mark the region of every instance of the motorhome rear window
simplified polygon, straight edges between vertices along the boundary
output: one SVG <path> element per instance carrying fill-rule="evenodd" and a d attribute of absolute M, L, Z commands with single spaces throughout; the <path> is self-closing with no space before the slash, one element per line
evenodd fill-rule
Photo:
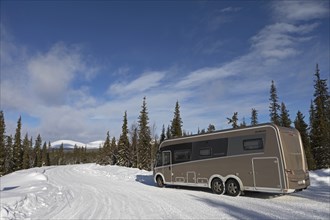
<path fill-rule="evenodd" d="M 263 142 L 261 138 L 257 138 L 259 139 L 253 139 L 243 140 L 243 146 L 244 150 L 256 150 L 263 149 Z"/>

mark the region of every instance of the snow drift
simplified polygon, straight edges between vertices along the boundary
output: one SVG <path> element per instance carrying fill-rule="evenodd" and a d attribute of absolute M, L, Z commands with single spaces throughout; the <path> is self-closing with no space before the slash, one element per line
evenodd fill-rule
<path fill-rule="evenodd" d="M 236 197 L 213 195 L 210 190 L 199 188 L 176 187 L 157 188 L 153 181 L 152 172 L 131 168 L 115 166 L 102 166 L 94 164 L 85 164 L 81 165 L 53 166 L 18 171 L 0 178 L 1 182 L 1 219 L 21 219 L 25 218 L 48 219 L 271 219 L 275 218 L 286 219 L 330 219 L 330 169 L 319 170 L 310 173 L 311 185 L 307 190 L 287 195 L 279 195 L 247 192 L 244 196 Z"/>

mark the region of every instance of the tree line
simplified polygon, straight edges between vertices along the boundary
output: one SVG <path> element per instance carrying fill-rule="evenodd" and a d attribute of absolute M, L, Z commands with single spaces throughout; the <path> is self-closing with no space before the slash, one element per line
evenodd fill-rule
<path fill-rule="evenodd" d="M 51 148 L 50 143 L 43 142 L 39 133 L 34 143 L 31 137 L 26 134 L 22 140 L 21 133 L 21 116 L 18 120 L 15 135 L 6 135 L 5 128 L 4 113 L 0 110 L 0 176 L 17 170 L 43 166 L 72 164 L 93 162 L 105 165 L 117 165 L 137 168 L 151 170 L 154 162 L 159 145 L 163 140 L 184 136 L 193 135 L 182 130 L 183 122 L 180 113 L 180 108 L 179 101 L 176 101 L 173 119 L 167 127 L 163 124 L 160 138 L 155 133 L 155 125 L 150 128 L 146 97 L 144 97 L 138 119 L 138 123 L 134 123 L 128 129 L 127 111 L 124 112 L 122 129 L 118 141 L 107 132 L 104 144 L 97 150 L 87 150 L 86 147 L 80 147 L 74 146 L 73 151 L 65 151 L 63 144 L 57 149 Z M 328 91 L 326 79 L 321 79 L 318 65 L 316 65 L 314 84 L 314 92 L 309 111 L 309 125 L 305 121 L 305 117 L 300 110 L 297 113 L 292 125 L 300 132 L 306 156 L 309 169 L 329 168 L 330 164 L 330 97 Z M 279 103 L 276 86 L 273 80 L 270 87 L 269 108 L 270 122 L 280 126 L 291 127 L 292 123 L 289 112 L 284 102 Z M 239 123 L 238 116 L 238 112 L 234 112 L 232 117 L 227 118 L 228 122 L 234 128 L 244 127 L 247 126 L 245 118 Z M 258 111 L 254 108 L 251 109 L 250 125 L 256 125 L 259 123 L 258 118 Z M 207 129 L 198 129 L 197 134 L 212 132 L 216 130 L 214 124 L 209 124 Z"/>

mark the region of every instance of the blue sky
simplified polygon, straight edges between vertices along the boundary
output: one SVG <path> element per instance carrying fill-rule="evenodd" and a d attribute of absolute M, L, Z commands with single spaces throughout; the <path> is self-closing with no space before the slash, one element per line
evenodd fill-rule
<path fill-rule="evenodd" d="M 213 123 L 217 129 L 229 128 L 226 118 L 238 112 L 239 119 L 250 123 L 251 108 L 258 109 L 259 122 L 269 122 L 269 93 L 271 80 L 275 81 L 280 102 L 284 101 L 293 121 L 298 110 L 304 113 L 308 122 L 308 112 L 313 93 L 313 82 L 316 64 L 318 62 L 322 78 L 329 80 L 330 67 L 329 42 L 329 1 L 1 1 L 1 107 L 5 115 L 7 134 L 14 134 L 18 117 L 22 115 L 23 131 L 34 137 L 40 133 L 45 141 L 54 141 L 60 139 L 69 139 L 86 142 L 104 139 L 108 130 L 111 136 L 120 136 L 124 112 L 127 111 L 129 125 L 137 122 L 143 99 L 146 95 L 151 128 L 159 135 L 163 124 L 168 126 L 173 117 L 175 102 L 179 100 L 184 131 L 195 133 Z"/>

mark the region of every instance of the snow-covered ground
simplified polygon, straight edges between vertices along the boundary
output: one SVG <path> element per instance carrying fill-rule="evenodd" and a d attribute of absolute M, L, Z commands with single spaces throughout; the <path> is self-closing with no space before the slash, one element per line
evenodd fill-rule
<path fill-rule="evenodd" d="M 330 169 L 320 170 L 310 173 L 311 185 L 307 190 L 287 195 L 278 195 L 247 192 L 244 196 L 234 197 L 212 194 L 208 189 L 194 188 L 176 188 L 172 187 L 160 188 L 156 187 L 153 181 L 151 172 L 130 168 L 115 166 L 102 166 L 94 164 L 58 166 L 36 168 L 20 171 L 1 177 L 1 219 L 18 219 L 22 218 L 43 219 L 275 219 L 330 219 Z"/>

